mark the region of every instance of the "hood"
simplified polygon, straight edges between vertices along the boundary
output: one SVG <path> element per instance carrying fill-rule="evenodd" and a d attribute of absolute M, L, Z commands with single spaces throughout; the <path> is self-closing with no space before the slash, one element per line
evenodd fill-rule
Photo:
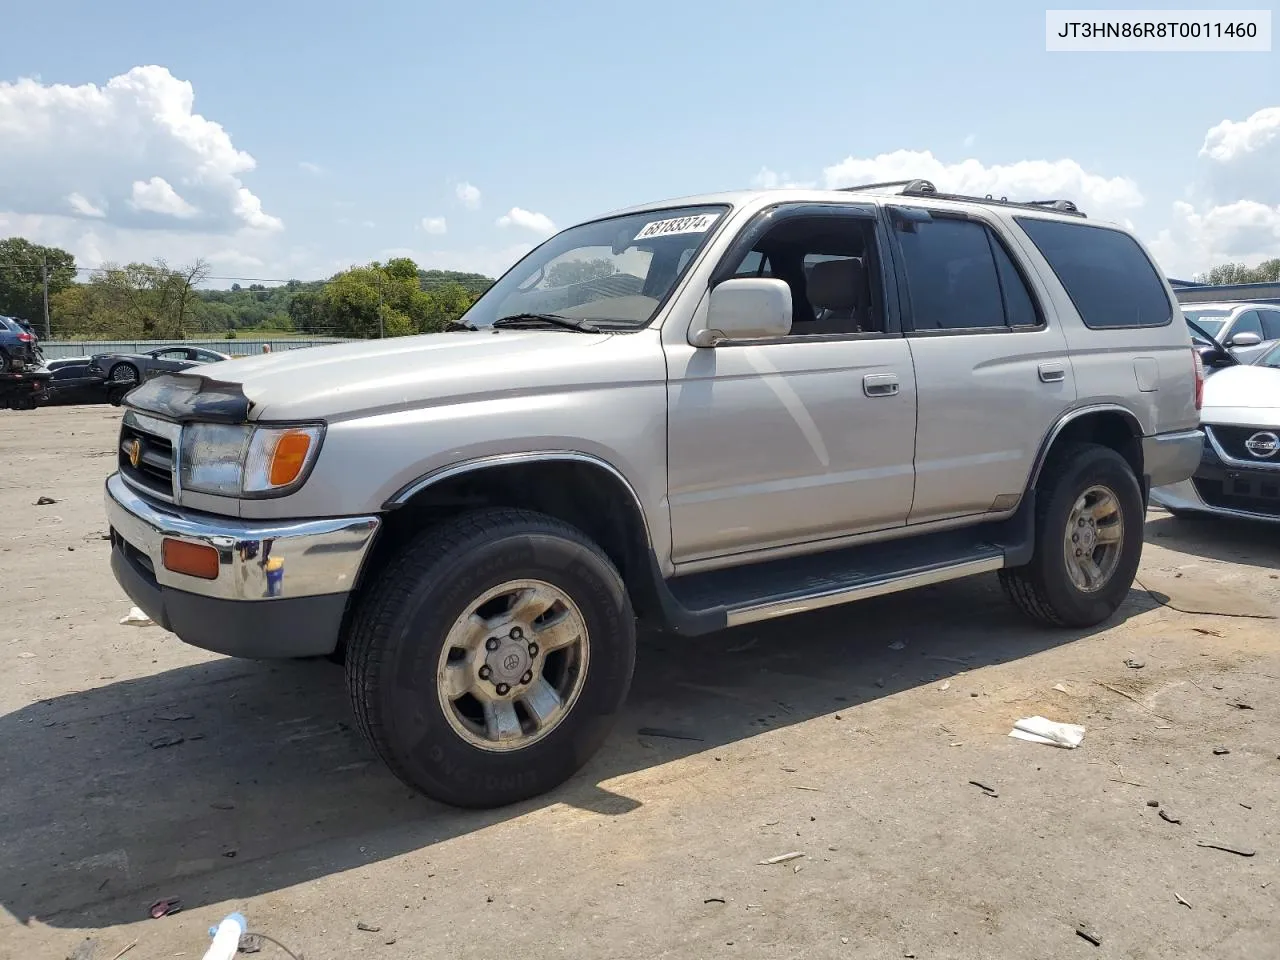
<path fill-rule="evenodd" d="M 626 334 L 586 334 L 554 330 L 507 330 L 432 334 L 311 347 L 201 365 L 179 373 L 154 378 L 130 393 L 128 404 L 180 419 L 335 420 L 468 399 L 541 393 L 567 385 L 582 386 L 665 375 L 655 330 Z M 620 372 L 618 365 L 651 354 L 658 362 Z M 641 341 L 654 345 L 654 351 L 639 349 Z"/>
<path fill-rule="evenodd" d="M 1280 426 L 1280 369 L 1247 365 L 1237 365 L 1220 370 L 1205 381 L 1201 418 L 1203 422 L 1213 424 L 1270 427 Z"/>

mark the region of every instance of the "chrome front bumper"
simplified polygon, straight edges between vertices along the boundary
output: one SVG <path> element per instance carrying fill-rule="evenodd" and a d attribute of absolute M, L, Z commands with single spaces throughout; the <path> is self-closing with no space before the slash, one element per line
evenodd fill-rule
<path fill-rule="evenodd" d="M 113 572 L 132 600 L 155 621 L 195 646 L 239 656 L 270 657 L 317 655 L 335 649 L 344 610 L 381 521 L 375 516 L 289 521 L 246 521 L 185 512 L 151 502 L 134 491 L 118 473 L 107 479 L 105 495 L 107 516 L 111 529 Z M 219 565 L 215 579 L 203 579 L 165 569 L 161 545 L 166 538 L 210 546 L 218 551 Z"/>
<path fill-rule="evenodd" d="M 1151 490 L 1151 502 L 1171 512 L 1180 513 L 1200 513 L 1245 520 L 1280 523 L 1280 516 L 1276 515 L 1217 506 L 1204 502 L 1190 479 Z"/>

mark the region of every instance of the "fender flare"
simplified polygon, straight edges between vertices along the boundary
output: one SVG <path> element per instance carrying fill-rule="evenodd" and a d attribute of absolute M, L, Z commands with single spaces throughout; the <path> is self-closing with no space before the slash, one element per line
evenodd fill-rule
<path fill-rule="evenodd" d="M 1066 427 L 1085 416 L 1101 413 L 1116 413 L 1121 415 L 1131 428 L 1135 439 L 1139 440 L 1145 435 L 1140 421 L 1133 411 L 1119 404 L 1107 404 L 1093 404 L 1071 410 L 1062 415 L 1046 435 L 1040 446 L 1030 474 L 1026 489 L 1031 490 L 1035 488 L 1048 455 L 1054 443 Z"/>

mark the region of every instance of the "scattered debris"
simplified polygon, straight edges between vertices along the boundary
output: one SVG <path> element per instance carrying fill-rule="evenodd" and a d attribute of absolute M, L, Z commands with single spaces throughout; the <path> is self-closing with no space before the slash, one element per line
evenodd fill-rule
<path fill-rule="evenodd" d="M 356 927 L 358 931 L 376 933 L 381 931 L 381 927 L 377 925 L 369 924 L 363 921 L 358 921 Z"/>
<path fill-rule="evenodd" d="M 1084 924 L 1079 924 L 1076 928 L 1076 934 L 1095 946 L 1101 946 L 1101 939 L 1091 928 Z"/>
<path fill-rule="evenodd" d="M 228 800 L 215 800 L 210 803 L 210 807 L 214 809 L 227 811 L 235 809 L 235 804 Z"/>
<path fill-rule="evenodd" d="M 710 904 L 714 903 L 725 904 L 726 902 L 725 898 L 721 897 L 712 897 L 704 899 L 704 904 Z"/>
<path fill-rule="evenodd" d="M 1142 788 L 1146 787 L 1146 784 L 1141 783 L 1124 779 L 1113 778 L 1109 778 L 1109 782 L 1117 783 Z"/>
<path fill-rule="evenodd" d="M 680 731 L 661 728 L 645 727 L 638 730 L 638 735 L 671 739 L 695 741 L 702 741 L 704 738 L 691 733 Z"/>
<path fill-rule="evenodd" d="M 1066 686 L 1061 683 L 1056 683 L 1052 689 L 1059 692 L 1070 695 L 1070 692 Z"/>
<path fill-rule="evenodd" d="M 1185 906 L 1189 909 L 1192 908 L 1191 904 L 1186 900 L 1179 894 L 1175 892 L 1174 894 L 1176 901 L 1180 904 Z"/>
<path fill-rule="evenodd" d="M 174 746 L 185 742 L 185 737 L 176 734 L 172 734 L 155 738 L 148 743 L 152 749 L 159 749 Z"/>
<path fill-rule="evenodd" d="M 798 785 L 794 785 L 795 789 L 812 792 L 821 792 L 820 788 L 810 786 Z"/>
<path fill-rule="evenodd" d="M 1182 822 L 1180 818 L 1175 817 L 1166 810 L 1162 808 L 1159 812 L 1160 818 L 1166 822 L 1177 825 L 1181 825 Z"/>
<path fill-rule="evenodd" d="M 222 852 L 222 856 L 229 859 L 233 859 L 238 855 L 238 851 L 235 848 Z"/>
<path fill-rule="evenodd" d="M 1249 804 L 1243 802 L 1239 802 L 1239 805 L 1243 808 L 1248 810 L 1252 810 L 1254 808 Z"/>
<path fill-rule="evenodd" d="M 1224 636 L 1220 631 L 1201 627 L 1192 627 L 1193 630 L 1203 635 L 1211 636 L 1220 638 Z"/>
<path fill-rule="evenodd" d="M 36 500 L 34 505 L 39 506 L 43 506 L 57 504 L 58 500 L 54 498 L 46 496 L 41 496 Z"/>
<path fill-rule="evenodd" d="M 1095 679 L 1093 682 L 1133 702 L 1152 715 L 1158 718 L 1166 721 L 1172 723 L 1172 718 L 1167 717 L 1157 713 L 1132 694 L 1105 682 Z"/>
<path fill-rule="evenodd" d="M 874 685 L 878 688 L 885 688 L 885 681 L 883 678 L 879 678 L 874 681 Z"/>
<path fill-rule="evenodd" d="M 969 784 L 977 787 L 984 792 L 984 794 L 993 798 L 999 796 L 998 792 L 993 788 L 981 782 L 974 780 L 970 780 Z"/>
<path fill-rule="evenodd" d="M 1227 703 L 1233 707 L 1243 710 L 1252 710 L 1255 708 L 1250 704 L 1240 700 L 1232 700 Z"/>
<path fill-rule="evenodd" d="M 261 935 L 255 934 L 245 933 L 241 938 L 237 949 L 239 953 L 251 954 L 261 952 L 264 940 Z"/>
<path fill-rule="evenodd" d="M 1229 749 L 1225 747 L 1215 747 L 1212 751 L 1214 755 L 1222 756 L 1220 755 L 1226 755 L 1230 753 Z"/>
<path fill-rule="evenodd" d="M 1125 666 L 1131 669 L 1139 670 L 1145 668 L 1145 662 L 1133 658 L 1129 658 L 1124 661 Z"/>
<path fill-rule="evenodd" d="M 32 659 L 36 657 L 35 653 L 27 651 L 23 651 L 18 654 L 19 659 Z"/>
<path fill-rule="evenodd" d="M 111 960 L 118 960 L 138 945 L 139 941 L 135 939 L 125 946 L 112 957 Z"/>
<path fill-rule="evenodd" d="M 793 868 L 793 873 L 799 873 L 802 868 L 802 864 L 796 864 Z"/>
<path fill-rule="evenodd" d="M 940 685 L 938 689 L 944 692 L 950 689 L 951 685 L 951 680 L 946 680 Z"/>
<path fill-rule="evenodd" d="M 840 939 L 842 945 L 847 945 L 849 942 L 849 938 L 846 936 L 842 936 Z"/>
<path fill-rule="evenodd" d="M 154 902 L 149 909 L 149 914 L 152 919 L 157 919 L 177 913 L 182 909 L 182 902 L 180 898 L 174 897 L 162 898 Z"/>
<path fill-rule="evenodd" d="M 1232 853 L 1244 857 L 1253 857 L 1256 851 L 1250 848 L 1240 848 L 1213 842 L 1198 840 L 1196 846 Z"/>
<path fill-rule="evenodd" d="M 1085 734 L 1085 728 L 1081 726 L 1051 721 L 1039 716 L 1017 720 L 1009 736 L 1031 742 L 1073 749 L 1079 746 Z"/>
<path fill-rule="evenodd" d="M 896 651 L 900 651 L 905 649 L 906 643 L 900 640 L 892 641 L 888 646 L 888 649 Z"/>
<path fill-rule="evenodd" d="M 131 625 L 140 627 L 144 627 L 154 625 L 154 621 L 144 612 L 139 608 L 135 606 L 129 610 L 127 615 L 118 622 L 123 625 Z"/>
<path fill-rule="evenodd" d="M 397 942 L 397 938 L 393 937 L 384 940 L 384 944 L 389 946 L 393 945 Z"/>
<path fill-rule="evenodd" d="M 171 713 L 169 714 L 157 714 L 155 719 L 168 722 L 174 722 L 194 719 L 194 715 L 183 713 Z"/>
<path fill-rule="evenodd" d="M 782 854 L 760 861 L 758 865 L 773 865 L 801 858 L 805 856 L 804 852 L 796 851 Z"/>
<path fill-rule="evenodd" d="M 1147 801 L 1146 804 L 1149 807 L 1154 808 L 1158 808 L 1160 805 L 1160 801 L 1153 799 Z"/>

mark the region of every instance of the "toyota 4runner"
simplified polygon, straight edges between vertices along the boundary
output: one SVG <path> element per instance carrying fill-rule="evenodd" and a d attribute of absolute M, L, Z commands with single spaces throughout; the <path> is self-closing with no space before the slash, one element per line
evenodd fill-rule
<path fill-rule="evenodd" d="M 575 773 L 604 741 L 630 687 L 638 621 L 689 636 L 995 570 L 1014 604 L 1047 626 L 1088 627 L 1109 618 L 1127 594 L 1140 559 L 1148 489 L 1190 478 L 1202 454 L 1198 411 L 1203 372 L 1173 293 L 1142 245 L 1124 228 L 1091 222 L 1068 201 L 1028 203 L 945 195 L 925 180 L 836 191 L 770 191 L 714 195 L 641 206 L 569 228 L 537 247 L 494 284 L 450 332 L 242 359 L 155 378 L 128 395 L 116 471 L 105 489 L 115 576 L 140 608 L 187 643 L 238 657 L 341 657 L 359 725 L 384 762 L 414 789 L 457 806 L 498 806 L 543 792 Z"/>

